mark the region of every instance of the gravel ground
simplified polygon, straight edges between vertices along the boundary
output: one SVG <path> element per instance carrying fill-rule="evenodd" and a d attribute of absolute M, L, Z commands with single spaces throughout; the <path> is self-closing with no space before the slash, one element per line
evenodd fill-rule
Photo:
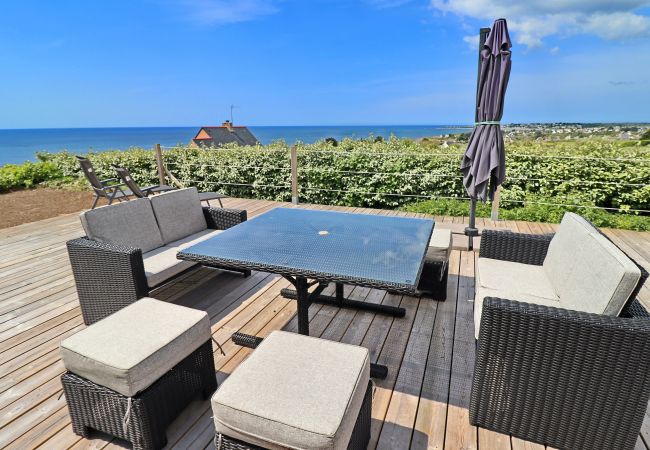
<path fill-rule="evenodd" d="M 0 194 L 0 229 L 54 217 L 59 215 L 78 212 L 91 207 L 94 197 L 93 192 L 45 188 L 32 189 L 16 191 Z M 104 205 L 106 201 L 102 200 L 99 204 Z"/>

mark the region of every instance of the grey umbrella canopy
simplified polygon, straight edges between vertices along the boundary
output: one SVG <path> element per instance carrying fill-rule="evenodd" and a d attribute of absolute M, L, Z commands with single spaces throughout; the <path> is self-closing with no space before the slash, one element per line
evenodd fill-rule
<path fill-rule="evenodd" d="M 505 179 L 505 150 L 503 138 L 499 123 L 502 117 L 505 94 L 511 69 L 511 43 L 505 19 L 497 19 L 494 24 L 481 50 L 475 119 L 476 123 L 461 163 L 461 171 L 463 175 L 463 184 L 471 199 L 484 201 L 493 197 L 494 191 Z"/>

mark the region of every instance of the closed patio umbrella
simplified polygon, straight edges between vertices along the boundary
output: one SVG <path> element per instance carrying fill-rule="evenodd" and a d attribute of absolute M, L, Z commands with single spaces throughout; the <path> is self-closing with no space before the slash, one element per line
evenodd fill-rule
<path fill-rule="evenodd" d="M 482 29 L 475 117 L 475 127 L 470 137 L 467 148 L 463 156 L 460 168 L 463 175 L 463 184 L 471 200 L 470 213 L 470 224 L 464 233 L 470 237 L 470 250 L 472 246 L 472 237 L 478 235 L 478 231 L 475 227 L 475 209 L 477 200 L 485 201 L 492 198 L 496 189 L 505 179 L 505 151 L 503 137 L 500 127 L 506 90 L 511 69 L 511 43 L 505 18 L 494 21 L 492 29 Z"/>

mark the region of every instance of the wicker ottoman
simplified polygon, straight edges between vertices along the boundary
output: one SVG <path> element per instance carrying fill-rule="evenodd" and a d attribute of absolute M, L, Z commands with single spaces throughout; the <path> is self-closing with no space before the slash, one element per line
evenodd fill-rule
<path fill-rule="evenodd" d="M 62 360 L 67 371 L 61 378 L 74 432 L 87 438 L 92 428 L 131 442 L 134 449 L 157 449 L 166 445 L 165 429 L 187 405 L 200 393 L 206 400 L 217 388 L 209 319 L 205 312 L 148 298 L 143 298 L 62 341 L 60 348 Z"/>
<path fill-rule="evenodd" d="M 372 390 L 369 378 L 370 367 L 368 350 L 364 348 L 276 330 L 261 343 L 248 359 L 242 363 L 211 398 L 216 431 L 215 445 L 217 449 L 256 449 L 260 448 L 279 449 L 366 449 L 370 434 Z"/>
<path fill-rule="evenodd" d="M 440 229 L 436 228 L 433 232 L 426 255 L 418 287 L 419 293 L 431 297 L 436 300 L 446 300 L 447 292 L 448 268 L 452 245 L 452 237 L 451 230 L 447 229 Z"/>

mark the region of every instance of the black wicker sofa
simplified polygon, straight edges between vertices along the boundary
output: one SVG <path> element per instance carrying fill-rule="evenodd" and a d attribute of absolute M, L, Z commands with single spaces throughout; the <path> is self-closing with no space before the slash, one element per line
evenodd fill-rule
<path fill-rule="evenodd" d="M 81 214 L 81 221 L 87 236 L 66 242 L 84 322 L 89 325 L 148 295 L 153 290 L 193 267 L 194 263 L 176 259 L 176 252 L 210 237 L 221 231 L 247 220 L 247 212 L 242 210 L 202 207 L 196 187 L 167 192 L 150 198 L 138 199 L 86 211 Z M 247 276 L 251 271 L 232 269 Z"/>
<path fill-rule="evenodd" d="M 650 316 L 636 298 L 649 274 L 584 218 L 567 212 L 556 235 L 531 235 L 508 232 L 483 231 L 476 273 L 475 324 L 477 331 L 477 352 L 470 405 L 470 422 L 475 425 L 557 448 L 584 449 L 634 449 L 650 396 Z"/>

